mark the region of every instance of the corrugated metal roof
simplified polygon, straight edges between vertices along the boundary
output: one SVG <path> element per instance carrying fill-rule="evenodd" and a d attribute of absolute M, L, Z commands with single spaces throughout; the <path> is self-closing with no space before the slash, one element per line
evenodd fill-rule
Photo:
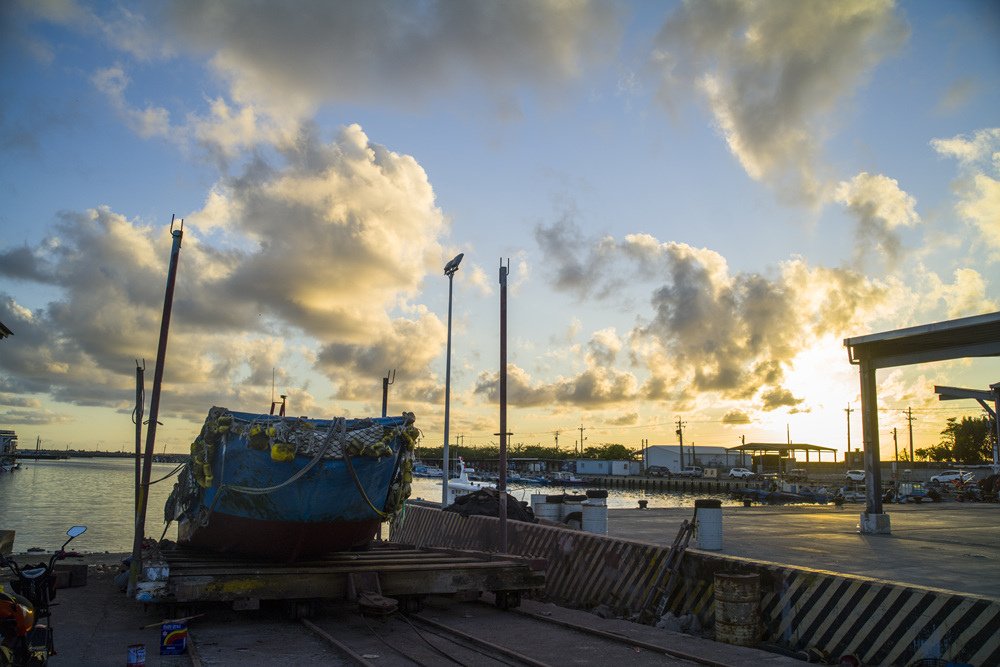
<path fill-rule="evenodd" d="M 1000 312 L 986 314 L 872 334 L 844 339 L 844 343 L 848 350 L 851 363 L 856 364 L 867 361 L 875 368 L 881 368 L 969 357 L 1000 356 Z"/>

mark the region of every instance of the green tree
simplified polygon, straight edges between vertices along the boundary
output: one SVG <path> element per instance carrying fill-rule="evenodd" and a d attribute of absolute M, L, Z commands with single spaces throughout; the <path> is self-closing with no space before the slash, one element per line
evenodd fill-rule
<path fill-rule="evenodd" d="M 976 464 L 992 458 L 993 442 L 995 438 L 990 418 L 985 415 L 981 417 L 963 417 L 960 422 L 956 417 L 948 418 L 946 428 L 941 432 L 942 438 L 939 447 L 946 449 L 951 459 L 964 464 Z"/>
<path fill-rule="evenodd" d="M 583 457 L 587 458 L 605 460 L 635 460 L 640 453 L 639 450 L 631 450 L 623 445 L 614 443 L 612 444 L 602 444 L 598 446 L 587 447 L 584 452 Z"/>

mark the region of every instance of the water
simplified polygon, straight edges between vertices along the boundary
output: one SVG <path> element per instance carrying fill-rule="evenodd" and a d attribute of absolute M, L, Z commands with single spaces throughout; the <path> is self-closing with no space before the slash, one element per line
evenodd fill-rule
<path fill-rule="evenodd" d="M 51 550 L 61 545 L 70 525 L 85 524 L 89 530 L 71 544 L 76 551 L 90 553 L 123 553 L 131 551 L 134 531 L 134 462 L 129 459 L 69 459 L 60 461 L 22 461 L 22 468 L 16 472 L 0 474 L 0 529 L 16 530 L 14 551 L 20 553 L 36 547 Z M 646 500 L 649 507 L 694 507 L 695 494 L 608 489 L 608 508 L 637 508 L 639 500 Z M 174 477 L 152 485 L 147 507 L 146 536 L 159 538 L 164 529 L 163 505 L 173 486 Z M 530 504 L 531 494 L 583 494 L 586 487 L 531 486 L 509 486 L 508 493 Z M 441 488 L 439 479 L 415 478 L 411 497 L 440 502 Z M 170 473 L 177 465 L 168 463 L 153 463 L 151 477 L 154 481 Z M 176 539 L 176 524 L 171 524 L 166 534 L 167 539 Z M 715 495 L 726 505 L 739 505 L 737 501 Z"/>
<path fill-rule="evenodd" d="M 66 538 L 66 530 L 74 524 L 87 525 L 87 532 L 72 542 L 73 550 L 88 553 L 113 552 L 131 552 L 134 533 L 134 462 L 129 459 L 70 459 L 58 461 L 22 461 L 20 470 L 9 473 L 0 473 L 0 529 L 15 530 L 14 552 L 20 553 L 36 547 L 48 550 L 58 548 Z M 163 506 L 173 486 L 174 478 L 151 485 L 147 508 L 146 535 L 159 538 L 164 529 Z M 171 472 L 177 464 L 153 463 L 151 480 L 155 481 Z M 176 526 L 172 524 L 166 538 L 176 539 Z"/>

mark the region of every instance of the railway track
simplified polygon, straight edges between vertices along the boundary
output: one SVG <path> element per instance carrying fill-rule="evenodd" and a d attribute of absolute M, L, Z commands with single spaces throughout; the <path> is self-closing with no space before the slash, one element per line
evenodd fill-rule
<path fill-rule="evenodd" d="M 625 665 L 639 667 L 647 665 L 724 665 L 707 652 L 670 644 L 677 637 L 663 632 L 651 640 L 650 628 L 636 626 L 636 636 L 627 636 L 591 614 L 561 610 L 554 614 L 551 606 L 529 603 L 530 610 L 503 611 L 490 604 L 475 602 L 432 603 L 418 613 L 395 613 L 383 618 L 363 616 L 353 609 L 341 607 L 313 617 L 291 620 L 286 616 L 260 620 L 265 632 L 256 633 L 253 624 L 200 623 L 190 631 L 192 663 L 196 666 L 221 665 L 293 664 L 387 666 L 437 666 L 444 665 L 542 667 L 572 665 Z"/>

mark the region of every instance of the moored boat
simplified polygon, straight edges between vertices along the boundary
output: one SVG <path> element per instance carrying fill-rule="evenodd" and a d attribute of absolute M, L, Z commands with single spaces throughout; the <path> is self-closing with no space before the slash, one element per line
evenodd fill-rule
<path fill-rule="evenodd" d="M 418 434 L 411 412 L 400 417 L 359 419 L 311 419 L 236 412 L 212 407 L 165 507 L 165 519 L 178 521 L 178 542 L 201 548 L 285 560 L 291 560 L 365 546 L 373 539 L 381 523 L 400 511 L 411 489 L 414 444 Z"/>

